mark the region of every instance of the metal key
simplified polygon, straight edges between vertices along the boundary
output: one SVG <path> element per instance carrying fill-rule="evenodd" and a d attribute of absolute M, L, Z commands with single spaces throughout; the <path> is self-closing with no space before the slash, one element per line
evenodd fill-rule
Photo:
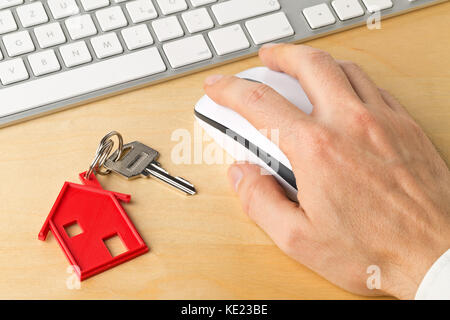
<path fill-rule="evenodd" d="M 115 162 L 118 150 L 114 153 L 105 161 L 104 166 L 108 169 L 128 179 L 132 179 L 140 177 L 147 177 L 152 176 L 174 187 L 185 194 L 192 195 L 196 194 L 196 190 L 194 186 L 183 178 L 178 177 L 174 177 L 161 167 L 161 165 L 156 161 L 160 154 L 155 150 L 139 142 L 135 141 L 124 145 L 123 150 L 123 155 Z"/>

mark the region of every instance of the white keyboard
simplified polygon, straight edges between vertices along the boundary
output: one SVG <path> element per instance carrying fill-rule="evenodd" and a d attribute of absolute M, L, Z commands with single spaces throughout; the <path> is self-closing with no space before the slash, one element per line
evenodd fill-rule
<path fill-rule="evenodd" d="M 0 0 L 0 126 L 8 124 L 131 88 L 157 82 L 255 54 L 259 46 L 265 43 L 277 41 L 298 42 L 342 29 L 363 24 L 373 12 L 380 10 L 383 16 L 393 15 L 440 2 L 439 0 L 204 0 Z"/>

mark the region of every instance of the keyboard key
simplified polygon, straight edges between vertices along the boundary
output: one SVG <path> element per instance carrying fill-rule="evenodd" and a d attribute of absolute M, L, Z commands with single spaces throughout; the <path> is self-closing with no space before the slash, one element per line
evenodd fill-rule
<path fill-rule="evenodd" d="M 161 10 L 164 15 L 167 15 L 185 10 L 188 8 L 187 4 L 185 0 L 157 0 L 157 2 Z"/>
<path fill-rule="evenodd" d="M 97 30 L 90 15 L 85 13 L 84 15 L 76 16 L 66 19 L 65 24 L 71 38 L 74 40 L 80 39 L 89 36 L 97 34 Z"/>
<path fill-rule="evenodd" d="M 213 3 L 218 1 L 216 0 L 190 0 L 190 1 L 192 5 L 192 6 L 197 7 L 207 4 Z"/>
<path fill-rule="evenodd" d="M 0 63 L 0 82 L 4 85 L 6 85 L 21 81 L 29 78 L 29 75 L 21 58 L 17 58 Z M 0 100 L 1 101 L 8 101 L 8 105 L 11 100 Z M 23 95 L 23 91 L 21 94 Z"/>
<path fill-rule="evenodd" d="M 330 3 L 336 12 L 340 20 L 346 20 L 354 18 L 360 16 L 364 15 L 364 11 L 358 0 L 335 0 Z"/>
<path fill-rule="evenodd" d="M 8 8 L 14 6 L 22 4 L 25 1 L 21 0 L 0 0 L 0 9 Z"/>
<path fill-rule="evenodd" d="M 270 12 L 275 11 L 280 9 L 280 3 L 276 0 L 232 0 L 224 2 L 211 6 L 212 10 L 219 24 L 222 25 L 239 21 L 240 20 L 246 19 Z"/>
<path fill-rule="evenodd" d="M 315 29 L 318 28 L 333 24 L 337 21 L 336 20 L 327 4 L 323 3 L 321 4 L 306 8 L 302 11 L 309 24 L 311 28 Z"/>
<path fill-rule="evenodd" d="M 156 18 L 158 15 L 155 8 L 153 4 L 150 0 L 135 0 L 137 1 L 132 1 L 127 3 L 126 6 L 128 12 L 133 22 L 133 23 L 137 23 Z"/>
<path fill-rule="evenodd" d="M 186 12 L 182 14 L 182 18 L 189 32 L 193 33 L 206 30 L 215 26 L 206 8 L 201 8 L 199 9 L 193 10 Z"/>
<path fill-rule="evenodd" d="M 17 25 L 13 16 L 10 10 L 2 10 L 4 11 L 0 11 L 0 34 L 2 34 L 17 30 Z"/>
<path fill-rule="evenodd" d="M 8 101 L 8 104 L 3 104 L 0 110 L 0 117 L 19 112 L 71 98 L 88 93 L 93 92 L 155 74 L 165 71 L 166 67 L 156 47 L 152 47 L 84 66 L 63 72 L 58 73 L 34 80 L 25 82 L 11 87 L 2 88 L 0 91 L 0 101 Z M 117 66 L 120 66 L 120 72 L 118 72 Z"/>
<path fill-rule="evenodd" d="M 121 33 L 126 45 L 129 50 L 133 50 L 147 46 L 153 44 L 154 42 L 153 38 L 150 33 L 147 26 L 144 24 L 131 27 L 122 30 Z"/>
<path fill-rule="evenodd" d="M 10 34 L 4 35 L 3 42 L 6 48 L 6 50 L 9 56 L 12 57 L 30 52 L 35 50 L 35 48 L 28 31 L 21 31 Z"/>
<path fill-rule="evenodd" d="M 363 2 L 369 12 L 373 13 L 378 11 L 390 8 L 394 5 L 393 4 L 391 0 L 363 0 Z"/>
<path fill-rule="evenodd" d="M 92 61 L 92 58 L 86 45 L 84 41 L 75 42 L 60 47 L 60 52 L 66 66 L 68 67 L 72 67 L 86 63 Z"/>
<path fill-rule="evenodd" d="M 163 45 L 163 48 L 170 63 L 173 68 L 177 68 L 194 63 L 209 59 L 213 56 L 203 36 L 201 35 L 197 35 L 191 37 L 185 38 L 168 43 Z"/>
<path fill-rule="evenodd" d="M 102 59 L 103 58 L 109 57 L 123 52 L 123 49 L 116 34 L 114 33 L 109 33 L 99 36 L 95 37 L 91 39 L 91 43 L 96 54 L 98 58 Z"/>
<path fill-rule="evenodd" d="M 250 44 L 242 29 L 242 27 L 238 24 L 226 27 L 217 30 L 211 31 L 208 35 L 218 55 L 223 55 L 245 49 L 250 47 Z"/>
<path fill-rule="evenodd" d="M 126 26 L 128 23 L 126 19 L 120 6 L 116 6 L 105 9 L 102 9 L 96 12 L 96 16 L 102 30 L 107 31 L 113 30 L 118 28 Z"/>
<path fill-rule="evenodd" d="M 110 4 L 109 0 L 81 0 L 82 5 L 85 11 L 89 11 L 97 9 L 108 6 Z"/>
<path fill-rule="evenodd" d="M 162 42 L 180 37 L 184 35 L 184 32 L 176 16 L 170 16 L 170 17 L 159 19 L 152 22 L 152 26 L 158 39 Z"/>
<path fill-rule="evenodd" d="M 254 19 L 246 22 L 246 26 L 254 42 L 254 43 L 258 45 L 276 40 L 290 36 L 294 34 L 294 31 L 286 16 L 284 12 L 279 12 L 274 14 Z"/>
<path fill-rule="evenodd" d="M 43 48 L 47 48 L 56 45 L 64 43 L 66 40 L 65 36 L 58 22 L 48 24 L 35 28 L 34 31 L 35 35 L 40 47 Z"/>
<path fill-rule="evenodd" d="M 55 19 L 59 19 L 68 17 L 74 15 L 78 14 L 80 11 L 78 6 L 75 1 L 76 0 L 48 0 L 48 5 L 52 14 Z"/>
<path fill-rule="evenodd" d="M 34 75 L 39 76 L 51 73 L 57 71 L 61 69 L 59 62 L 53 50 L 47 50 L 32 54 L 27 57 Z"/>
<path fill-rule="evenodd" d="M 20 21 L 24 27 L 28 27 L 37 25 L 48 21 L 48 17 L 43 6 L 41 2 L 33 2 L 33 3 L 21 6 L 16 9 L 16 11 L 19 17 Z"/>

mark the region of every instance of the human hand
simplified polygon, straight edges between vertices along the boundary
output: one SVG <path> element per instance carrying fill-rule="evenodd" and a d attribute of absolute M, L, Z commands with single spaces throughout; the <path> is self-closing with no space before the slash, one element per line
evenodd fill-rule
<path fill-rule="evenodd" d="M 360 68 L 351 62 L 337 61 L 324 51 L 305 46 L 283 45 L 264 46 L 260 51 L 260 58 L 265 65 L 273 70 L 285 72 L 298 79 L 315 108 L 308 116 L 267 86 L 230 76 L 211 76 L 205 82 L 205 90 L 208 96 L 220 104 L 231 108 L 246 118 L 258 129 L 279 129 L 280 147 L 291 162 L 298 186 L 298 204 L 288 200 L 283 190 L 272 176 L 262 175 L 258 166 L 247 164 L 236 164 L 230 167 L 229 177 L 239 196 L 245 212 L 264 230 L 285 253 L 344 289 L 363 295 L 389 295 L 409 299 L 413 298 L 422 278 L 437 258 L 450 248 L 450 171 L 422 130 L 399 103 L 387 92 L 378 88 Z M 381 289 L 371 290 L 366 286 L 367 268 L 372 265 L 379 266 L 381 273 Z"/>

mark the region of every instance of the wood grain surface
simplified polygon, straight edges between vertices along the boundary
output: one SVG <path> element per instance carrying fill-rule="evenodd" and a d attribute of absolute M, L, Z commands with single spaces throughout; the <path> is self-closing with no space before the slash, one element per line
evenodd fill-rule
<path fill-rule="evenodd" d="M 214 73 L 233 74 L 262 63 L 256 57 L 85 105 L 37 119 L 0 129 L 0 272 L 0 298 L 67 299 L 179 299 L 363 299 L 340 289 L 283 254 L 273 243 L 242 211 L 238 200 L 228 185 L 226 164 L 207 164 L 177 165 L 171 161 L 171 151 L 177 143 L 171 139 L 174 130 L 183 129 L 194 132 L 193 106 L 203 94 L 202 84 L 205 77 Z M 77 174 L 87 169 L 100 138 L 112 129 L 121 132 L 127 141 L 139 140 L 159 150 L 162 154 L 160 161 L 170 172 L 181 175 L 194 182 L 200 193 L 193 197 L 185 197 L 152 180 L 125 181 L 116 176 L 99 177 L 104 188 L 132 195 L 132 203 L 123 205 L 152 251 L 144 255 L 83 282 L 80 289 L 68 289 L 66 283 L 70 275 L 67 271 L 68 262 L 51 234 L 45 243 L 37 240 L 37 235 L 65 180 L 77 182 Z M 309 42 L 307 44 L 330 51 L 336 58 L 355 61 L 367 71 L 379 86 L 389 90 L 402 102 L 431 138 L 448 164 L 450 160 L 450 2 L 382 21 L 382 30 L 372 30 L 362 27 Z M 204 140 L 204 148 L 213 142 Z"/>

